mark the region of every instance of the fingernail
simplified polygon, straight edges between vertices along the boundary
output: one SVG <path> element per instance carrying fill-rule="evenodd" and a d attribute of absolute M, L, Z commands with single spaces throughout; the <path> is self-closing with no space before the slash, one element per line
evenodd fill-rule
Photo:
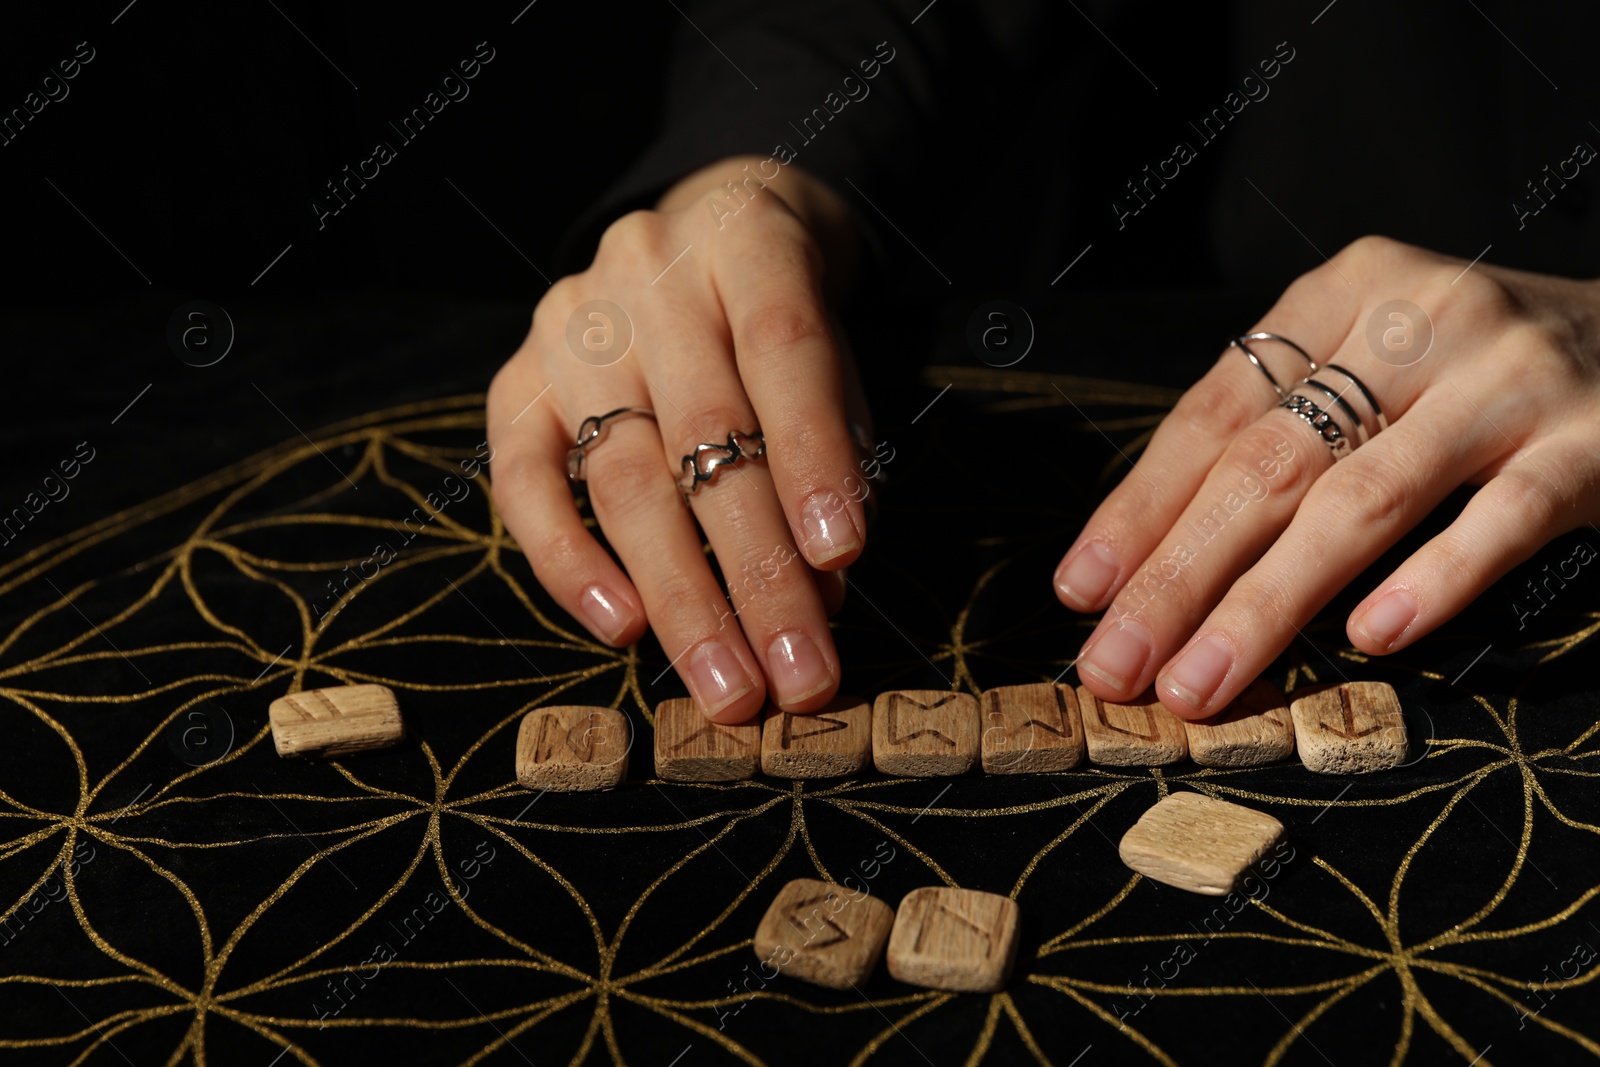
<path fill-rule="evenodd" d="M 772 686 L 775 702 L 781 705 L 795 704 L 828 688 L 835 681 L 818 646 L 804 633 L 797 631 L 781 634 L 772 641 L 767 650 L 768 676 Z"/>
<path fill-rule="evenodd" d="M 1056 587 L 1062 597 L 1079 610 L 1090 611 L 1096 608 L 1109 590 L 1118 573 L 1118 566 L 1112 549 L 1102 542 L 1092 541 L 1083 545 L 1070 555 L 1058 570 L 1055 580 Z"/>
<path fill-rule="evenodd" d="M 1160 688 L 1169 690 L 1184 703 L 1198 711 L 1205 711 L 1207 703 L 1222 683 L 1234 661 L 1234 653 L 1228 642 L 1220 636 L 1213 633 L 1191 644 L 1168 669 L 1159 684 Z"/>
<path fill-rule="evenodd" d="M 803 546 L 806 557 L 813 564 L 819 564 L 859 549 L 862 544 L 862 539 L 852 520 L 846 500 L 836 492 L 820 491 L 808 497 L 801 509 L 801 524 L 804 535 Z"/>
<path fill-rule="evenodd" d="M 1142 624 L 1129 617 L 1106 626 L 1092 639 L 1081 654 L 1077 664 L 1080 673 L 1086 672 L 1114 690 L 1127 693 L 1142 673 L 1151 653 L 1151 643 L 1147 632 Z"/>
<path fill-rule="evenodd" d="M 725 644 L 709 639 L 697 648 L 690 658 L 688 681 L 696 701 L 707 716 L 713 716 L 752 690 L 755 684 L 736 655 Z"/>
<path fill-rule="evenodd" d="M 631 616 L 623 612 L 621 599 L 597 584 L 586 588 L 580 596 L 579 607 L 595 632 L 609 643 L 616 644 L 618 636 L 631 624 Z"/>
<path fill-rule="evenodd" d="M 1374 646 L 1384 651 L 1392 647 L 1417 618 L 1420 609 L 1417 600 L 1406 590 L 1395 590 L 1380 599 L 1355 622 L 1354 626 Z"/>

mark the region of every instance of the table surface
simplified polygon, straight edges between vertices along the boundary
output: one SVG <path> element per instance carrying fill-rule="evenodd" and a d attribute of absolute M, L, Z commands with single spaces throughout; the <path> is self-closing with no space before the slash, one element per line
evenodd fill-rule
<path fill-rule="evenodd" d="M 1296 763 L 1247 770 L 1086 768 L 1048 775 L 680 785 L 655 779 L 649 751 L 653 707 L 683 690 L 652 639 L 620 652 L 597 644 L 552 605 L 487 503 L 491 471 L 472 480 L 321 630 L 312 610 L 331 575 L 370 556 L 483 440 L 481 395 L 413 399 L 291 433 L 265 451 L 190 478 L 147 467 L 143 496 L 60 536 L 13 545 L 0 572 L 0 980 L 7 1007 L 0 1043 L 17 1062 L 450 1063 L 954 1063 L 1518 1061 L 1600 1054 L 1594 987 L 1600 888 L 1600 730 L 1591 665 L 1600 616 L 1581 576 L 1524 624 L 1500 587 L 1437 635 L 1380 662 L 1353 651 L 1342 634 L 1352 592 L 1309 625 L 1265 677 L 1286 689 L 1345 678 L 1390 681 L 1406 706 L 1416 748 L 1407 767 L 1366 777 L 1315 776 Z M 980 688 L 1060 677 L 1090 626 L 1053 602 L 1047 582 L 1059 553 L 1179 392 L 1170 387 L 951 361 L 926 367 L 878 429 L 895 452 L 875 552 L 852 571 L 852 599 L 834 622 L 850 690 Z M 1021 948 L 1010 984 L 996 995 L 932 993 L 877 975 L 858 992 L 838 993 L 780 978 L 761 985 L 750 940 L 768 900 L 791 877 L 841 878 L 855 870 L 891 905 L 917 886 L 951 884 L 1010 895 L 1021 907 Z M 1256 898 L 1235 908 L 1134 876 L 1114 846 L 1143 810 L 1172 789 L 1194 789 L 1268 811 L 1285 823 L 1294 852 Z M 636 730 L 629 781 L 604 795 L 533 794 L 514 782 L 514 734 L 529 709 L 564 702 L 621 708 Z M 399 748 L 324 763 L 279 760 L 267 732 L 267 703 L 301 687 L 370 682 L 395 689 L 413 736 Z M 1531 566 L 1564 561 L 1591 531 L 1550 546 Z M 927 417 L 910 418 L 948 384 Z"/>

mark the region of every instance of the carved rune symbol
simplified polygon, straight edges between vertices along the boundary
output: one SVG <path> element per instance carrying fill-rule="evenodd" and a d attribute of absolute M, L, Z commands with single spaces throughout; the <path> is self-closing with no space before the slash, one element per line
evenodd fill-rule
<path fill-rule="evenodd" d="M 343 713 L 326 694 L 319 690 L 311 690 L 289 695 L 286 702 L 294 708 L 303 721 L 315 721 L 321 719 L 337 719 L 342 717 Z M 321 707 L 311 706 L 306 702 L 313 700 Z"/>
<path fill-rule="evenodd" d="M 848 723 L 821 715 L 796 716 L 790 713 L 783 713 L 783 720 L 780 738 L 780 747 L 786 750 L 790 748 L 791 741 L 848 728 Z M 828 726 L 801 731 L 794 730 L 796 718 L 808 723 L 826 723 Z"/>
<path fill-rule="evenodd" d="M 1038 719 L 1030 718 L 1025 721 L 1024 725 L 1043 729 L 1062 737 L 1071 737 L 1074 733 L 1066 712 L 1063 691 L 1057 686 L 1054 693 L 1058 714 L 1059 727 L 1052 726 Z"/>
<path fill-rule="evenodd" d="M 807 906 L 825 903 L 834 898 L 832 893 L 796 902 L 787 922 L 796 930 L 806 935 L 807 948 L 816 949 L 824 948 L 850 939 L 850 934 L 833 921 L 831 917 L 819 914 L 820 909 L 814 907 L 807 917 L 802 912 Z M 824 926 L 832 931 L 831 935 L 824 935 L 818 940 L 818 935 L 809 929 L 809 923 L 812 918 L 820 919 Z"/>
<path fill-rule="evenodd" d="M 1100 723 L 1109 730 L 1151 742 L 1160 741 L 1159 730 L 1154 715 L 1153 706 L 1149 705 L 1128 708 L 1129 712 L 1136 710 L 1144 715 L 1147 733 L 1114 725 L 1107 719 L 1103 702 L 1095 697 L 1093 704 Z"/>
<path fill-rule="evenodd" d="M 555 754 L 558 746 L 563 746 L 581 761 L 588 762 L 593 758 L 592 740 L 586 724 L 580 723 L 564 730 L 555 716 L 546 716 L 541 722 L 539 735 L 535 744 L 534 761 L 539 762 L 549 761 Z"/>
<path fill-rule="evenodd" d="M 716 724 L 706 720 L 696 731 L 678 742 L 668 750 L 673 753 L 679 753 L 703 736 L 710 737 L 708 748 L 716 749 L 721 747 L 720 741 L 727 740 L 736 750 L 745 747 L 733 737 L 717 728 Z"/>
<path fill-rule="evenodd" d="M 935 926 L 939 915 L 947 916 L 968 929 L 983 941 L 985 959 L 990 955 L 994 947 L 990 932 L 977 924 L 973 920 L 941 903 L 935 912 L 925 917 L 913 947 L 913 951 L 922 951 L 924 941 L 931 929 Z"/>
<path fill-rule="evenodd" d="M 1350 707 L 1348 691 L 1341 685 L 1339 692 L 1342 716 L 1342 729 L 1323 722 L 1319 723 L 1322 729 L 1348 740 L 1353 740 L 1376 732 L 1380 727 L 1375 721 L 1372 726 L 1360 731 L 1356 730 L 1354 710 Z"/>
<path fill-rule="evenodd" d="M 902 694 L 896 693 L 891 696 L 888 709 L 888 730 L 890 744 L 903 744 L 924 736 L 931 736 L 949 747 L 955 747 L 955 742 L 939 730 L 928 728 L 920 729 L 904 735 L 900 735 L 898 715 L 902 701 L 908 703 L 923 711 L 931 711 L 957 698 L 958 694 L 953 693 L 929 705 L 925 705 Z"/>

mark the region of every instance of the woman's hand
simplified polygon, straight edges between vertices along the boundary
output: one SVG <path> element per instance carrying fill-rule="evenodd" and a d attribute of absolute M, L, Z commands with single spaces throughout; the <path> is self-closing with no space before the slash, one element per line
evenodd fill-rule
<path fill-rule="evenodd" d="M 1316 612 L 1461 484 L 1481 485 L 1458 518 L 1371 591 L 1346 623 L 1350 641 L 1367 654 L 1384 654 L 1407 646 L 1443 623 L 1549 540 L 1600 517 L 1600 285 L 1451 259 L 1383 238 L 1368 237 L 1296 280 L 1256 328 L 1293 340 L 1324 368 L 1314 377 L 1340 396 L 1296 383 L 1308 370 L 1292 347 L 1271 339 L 1246 342 L 1287 394 L 1299 393 L 1327 412 L 1354 446 L 1358 420 L 1376 435 L 1337 463 L 1318 428 L 1281 406 L 1267 377 L 1232 347 L 1176 405 L 1132 471 L 1094 514 L 1054 575 L 1058 597 L 1078 612 L 1107 611 L 1077 660 L 1082 683 L 1105 700 L 1130 700 L 1153 683 L 1163 704 L 1186 719 L 1219 712 L 1269 665 Z M 1359 388 L 1329 363 L 1355 375 L 1380 405 L 1390 427 L 1382 431 Z M 1426 315 L 1388 306 L 1409 301 Z"/>
<path fill-rule="evenodd" d="M 843 570 L 863 550 L 865 492 L 850 422 L 866 422 L 854 371 L 842 358 L 824 303 L 824 288 L 847 277 L 855 243 L 846 210 L 835 194 L 793 167 L 755 157 L 724 161 L 682 181 L 651 211 L 634 212 L 609 227 L 589 270 L 557 281 L 538 304 L 528 337 L 489 387 L 488 420 L 497 508 L 549 594 L 600 640 L 618 646 L 635 642 L 650 625 L 696 702 L 716 722 L 739 722 L 755 716 L 768 698 L 786 711 L 818 710 L 836 693 L 841 672 L 826 616 L 842 600 Z M 586 530 L 567 477 L 567 453 L 583 420 L 621 408 L 643 408 L 655 417 L 614 419 L 588 450 L 583 471 L 594 514 L 626 573 Z M 766 457 L 723 467 L 686 502 L 677 485 L 682 459 L 700 444 L 725 444 L 731 432 L 764 434 Z M 702 549 L 701 528 L 727 580 L 731 607 Z M 598 299 L 622 310 L 594 309 L 581 306 Z"/>

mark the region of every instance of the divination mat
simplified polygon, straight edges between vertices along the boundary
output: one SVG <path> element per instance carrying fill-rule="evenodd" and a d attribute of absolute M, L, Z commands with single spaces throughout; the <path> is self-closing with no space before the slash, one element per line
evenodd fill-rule
<path fill-rule="evenodd" d="M 387 409 L 317 431 L 37 548 L 0 569 L 0 1013 L 8 1062 L 267 1063 L 991 1063 L 1514 1062 L 1596 1055 L 1600 735 L 1591 662 L 1600 616 L 1578 578 L 1520 631 L 1509 594 L 1496 590 L 1444 632 L 1393 658 L 1370 662 L 1344 643 L 1342 601 L 1306 629 L 1269 675 L 1285 688 L 1346 676 L 1393 682 L 1411 712 L 1417 758 L 1394 773 L 1321 778 L 1294 764 L 1245 771 L 1093 768 L 1042 776 L 681 785 L 652 780 L 651 708 L 682 690 L 653 641 L 620 652 L 597 645 L 548 602 L 488 505 L 487 479 L 459 477 L 483 436 L 480 396 Z M 1059 551 L 1177 393 L 1060 375 L 933 367 L 907 416 L 945 383 L 954 387 L 925 418 L 879 426 L 895 453 L 876 553 L 852 570 L 853 596 L 835 623 L 850 690 L 1011 684 L 1060 676 L 1089 628 L 1050 599 L 1048 580 Z M 890 904 L 916 886 L 947 883 L 1012 895 L 1023 911 L 1021 952 L 1009 987 L 994 996 L 931 993 L 876 975 L 857 996 L 758 976 L 750 938 L 771 895 L 789 877 L 840 879 L 853 872 Z M 1232 905 L 1147 882 L 1119 864 L 1114 844 L 1145 808 L 1174 786 L 1252 803 L 1286 823 L 1293 850 L 1253 899 Z M 547 702 L 620 707 L 637 730 L 630 781 L 610 794 L 536 796 L 514 783 L 513 748 L 519 718 Z M 265 726 L 268 701 L 298 688 L 367 681 L 395 688 L 413 735 L 401 748 L 325 763 L 278 759 Z M 348 566 L 362 571 L 347 605 L 316 629 L 329 578 Z M 1530 567 L 1564 561 L 1589 532 L 1549 547 Z M 393 561 L 371 562 L 378 541 L 398 550 Z"/>

